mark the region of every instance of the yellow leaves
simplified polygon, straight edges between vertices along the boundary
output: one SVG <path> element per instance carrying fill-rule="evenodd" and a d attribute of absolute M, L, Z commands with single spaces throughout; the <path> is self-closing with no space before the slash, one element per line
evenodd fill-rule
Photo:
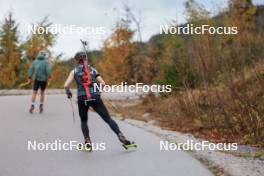
<path fill-rule="evenodd" d="M 50 86 L 50 87 L 59 88 L 63 88 L 64 82 L 66 79 L 70 71 L 70 69 L 64 64 L 62 63 L 64 62 L 59 61 L 57 62 L 55 62 L 52 67 L 52 73 L 51 80 L 49 80 Z"/>
<path fill-rule="evenodd" d="M 128 76 L 128 68 L 127 70 L 129 56 L 131 55 L 135 48 L 135 46 L 133 42 L 132 43 L 132 38 L 134 34 L 134 32 L 130 31 L 128 27 L 125 25 L 121 23 L 117 23 L 116 28 L 110 37 L 104 41 L 103 48 L 102 47 L 103 54 L 103 58 L 101 62 L 99 64 L 99 69 L 101 73 L 105 79 L 108 83 L 119 83 L 122 81 L 126 81 L 126 80 Z"/>
<path fill-rule="evenodd" d="M 20 53 L 16 50 L 9 51 L 11 52 L 7 52 L 1 55 L 1 64 L 2 66 L 0 70 L 1 80 L 1 84 L 5 87 L 10 87 L 14 86 L 17 80 L 16 73 L 17 75 L 17 70 L 19 66 L 20 62 Z"/>

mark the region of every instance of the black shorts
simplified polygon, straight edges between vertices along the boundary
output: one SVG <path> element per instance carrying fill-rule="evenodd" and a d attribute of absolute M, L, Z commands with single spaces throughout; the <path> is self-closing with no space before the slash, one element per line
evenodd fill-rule
<path fill-rule="evenodd" d="M 33 90 L 36 91 L 40 88 L 42 92 L 43 91 L 46 89 L 47 81 L 41 81 L 35 80 L 33 86 Z"/>

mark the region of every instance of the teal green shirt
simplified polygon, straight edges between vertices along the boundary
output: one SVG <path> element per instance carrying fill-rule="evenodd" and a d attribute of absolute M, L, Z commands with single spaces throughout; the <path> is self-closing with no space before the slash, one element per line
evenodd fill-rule
<path fill-rule="evenodd" d="M 28 75 L 31 79 L 34 74 L 35 74 L 35 79 L 39 81 L 47 81 L 51 73 L 51 67 L 47 60 L 43 57 L 39 57 L 35 60 L 34 60 L 31 66 L 28 71 Z"/>

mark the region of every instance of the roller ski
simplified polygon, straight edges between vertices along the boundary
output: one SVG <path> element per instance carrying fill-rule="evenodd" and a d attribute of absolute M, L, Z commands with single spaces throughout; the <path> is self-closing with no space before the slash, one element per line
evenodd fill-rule
<path fill-rule="evenodd" d="M 78 144 L 77 146 L 77 150 L 81 151 L 90 152 L 92 151 L 92 144 L 90 140 L 88 139 L 87 138 L 83 144 Z"/>
<path fill-rule="evenodd" d="M 29 113 L 32 114 L 33 114 L 34 110 L 34 105 L 32 104 L 29 110 Z"/>
<path fill-rule="evenodd" d="M 138 145 L 134 143 L 136 142 L 132 142 L 126 139 L 124 135 L 121 133 L 117 135 L 119 136 L 118 137 L 120 141 L 121 142 L 123 147 L 127 150 L 130 148 L 136 148 L 137 146 Z"/>

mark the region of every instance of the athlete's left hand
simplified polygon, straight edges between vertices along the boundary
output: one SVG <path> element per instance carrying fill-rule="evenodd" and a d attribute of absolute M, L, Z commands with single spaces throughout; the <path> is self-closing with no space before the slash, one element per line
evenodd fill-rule
<path fill-rule="evenodd" d="M 67 98 L 70 98 L 68 99 L 72 98 L 72 94 L 69 88 L 65 88 L 65 91 L 67 95 Z"/>

